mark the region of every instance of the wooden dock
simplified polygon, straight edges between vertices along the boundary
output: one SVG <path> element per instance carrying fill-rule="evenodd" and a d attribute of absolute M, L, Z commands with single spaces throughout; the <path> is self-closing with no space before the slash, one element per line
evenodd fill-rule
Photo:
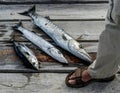
<path fill-rule="evenodd" d="M 72 92 L 77 93 L 81 91 L 81 93 L 119 93 L 120 89 L 120 85 L 118 82 L 120 79 L 118 74 L 116 79 L 110 85 L 106 84 L 94 84 L 90 86 L 89 86 L 85 89 L 80 90 L 69 89 L 65 86 L 64 81 L 67 73 L 73 70 L 77 67 L 75 66 L 69 66 L 63 65 L 57 62 L 49 56 L 38 49 L 27 40 L 24 38 L 22 36 L 19 32 L 13 30 L 12 27 L 13 26 L 19 22 L 19 20 L 22 20 L 24 27 L 36 33 L 40 36 L 52 43 L 54 42 L 44 33 L 32 23 L 30 18 L 25 16 L 19 15 L 18 13 L 22 12 L 28 9 L 34 4 L 36 4 L 36 12 L 41 15 L 45 17 L 49 17 L 50 20 L 61 28 L 63 29 L 72 36 L 79 42 L 80 42 L 85 49 L 89 53 L 93 60 L 95 60 L 96 56 L 99 39 L 100 34 L 104 30 L 105 26 L 105 17 L 107 12 L 108 0 L 17 0 L 0 0 L 0 88 L 1 92 L 0 93 L 74 93 Z M 35 52 L 36 56 L 41 64 L 41 68 L 40 71 L 37 71 L 24 67 L 21 60 L 16 55 L 11 41 L 14 35 L 15 35 L 15 40 L 19 42 L 24 43 Z M 71 63 L 78 63 L 81 65 L 83 65 L 81 60 L 77 58 L 63 50 L 62 51 L 66 57 L 69 61 Z M 104 91 L 100 90 L 104 88 L 105 89 Z M 94 87 L 95 89 L 92 88 Z"/>
<path fill-rule="evenodd" d="M 63 29 L 72 36 L 79 42 L 81 43 L 81 44 L 86 50 L 89 53 L 93 60 L 95 60 L 96 56 L 97 49 L 99 38 L 100 33 L 104 30 L 105 23 L 105 19 L 107 8 L 107 3 L 99 4 L 92 4 L 94 3 L 88 4 L 90 3 L 86 4 L 80 3 L 78 4 L 75 3 L 71 4 L 36 4 L 36 12 L 41 15 L 47 17 L 49 16 L 50 20 L 61 28 Z M 52 64 L 54 65 L 55 60 L 54 60 L 50 57 L 41 51 L 39 50 L 28 41 L 24 38 L 22 36 L 19 32 L 15 31 L 13 31 L 12 26 L 16 25 L 19 21 L 20 20 L 22 20 L 23 24 L 24 27 L 29 29 L 30 30 L 35 32 L 40 36 L 52 43 L 53 41 L 45 34 L 38 28 L 32 24 L 31 19 L 28 17 L 17 14 L 30 8 L 33 4 L 13 4 L 9 2 L 8 3 L 10 5 L 7 5 L 1 4 L 0 9 L 1 7 L 0 18 L 0 37 L 1 35 L 0 42 L 0 55 L 2 59 L 0 59 L 2 63 L 2 68 L 0 68 L 1 71 L 4 72 L 19 72 L 23 71 L 23 72 L 31 71 L 32 70 L 25 69 L 23 70 L 23 66 L 21 60 L 19 60 L 15 53 L 13 48 L 12 41 L 11 41 L 14 35 L 15 35 L 15 39 L 16 41 L 28 44 L 34 51 L 39 61 L 44 64 L 45 63 Z M 81 60 L 75 57 L 69 53 L 67 53 L 63 50 L 60 51 L 63 51 L 70 63 L 81 63 Z M 55 68 L 54 72 L 59 72 L 60 68 L 64 73 L 67 68 L 67 67 L 62 66 L 56 62 L 57 68 Z M 39 69 L 42 70 L 40 71 L 47 70 L 46 66 L 44 65 L 43 68 Z M 74 67 L 68 67 L 68 69 L 74 69 Z M 22 67 L 18 69 L 17 66 L 19 65 Z M 5 56 L 5 58 L 2 58 L 2 56 Z M 50 71 L 50 68 L 48 68 L 48 71 Z M 51 70 L 53 71 L 53 67 Z M 7 2 L 7 1 L 5 2 L 6 4 Z M 56 70 L 59 69 L 58 71 Z M 9 65 L 9 69 L 8 67 Z"/>

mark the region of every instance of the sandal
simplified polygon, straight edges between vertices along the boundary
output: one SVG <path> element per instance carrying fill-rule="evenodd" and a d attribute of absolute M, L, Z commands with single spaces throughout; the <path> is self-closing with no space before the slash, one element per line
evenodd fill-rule
<path fill-rule="evenodd" d="M 115 75 L 112 76 L 107 78 L 99 79 L 92 79 L 86 82 L 82 81 L 81 77 L 82 79 L 82 72 L 88 68 L 83 67 L 85 68 L 78 68 L 74 71 L 68 74 L 65 80 L 65 82 L 68 87 L 75 88 L 80 88 L 86 86 L 92 82 L 108 82 L 112 81 L 115 77 Z M 76 80 L 76 84 L 70 84 L 68 81 L 71 80 Z M 71 79 L 68 78 L 74 73 L 76 74 L 76 77 Z"/>

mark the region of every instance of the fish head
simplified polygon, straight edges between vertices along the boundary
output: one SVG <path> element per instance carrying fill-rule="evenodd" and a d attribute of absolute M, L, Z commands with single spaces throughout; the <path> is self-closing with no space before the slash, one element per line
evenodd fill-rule
<path fill-rule="evenodd" d="M 48 49 L 48 50 L 52 56 L 54 58 L 58 60 L 59 62 L 67 64 L 68 62 L 64 56 L 61 52 L 61 51 L 53 47 L 49 48 Z"/>
<path fill-rule="evenodd" d="M 39 66 L 40 68 L 39 63 L 33 52 L 23 44 L 22 44 L 19 46 L 20 50 L 30 63 L 35 69 L 39 70 Z"/>
<path fill-rule="evenodd" d="M 39 66 L 40 68 L 39 64 L 40 65 L 36 57 L 32 54 L 28 52 L 24 52 L 25 57 L 26 57 L 31 64 L 31 66 L 32 64 L 34 68 L 38 70 L 39 70 Z"/>
<path fill-rule="evenodd" d="M 31 59 L 29 56 L 29 59 L 32 65 L 38 70 L 39 70 L 40 66 L 40 65 L 37 59 L 35 59 L 37 58 L 33 56 Z"/>
<path fill-rule="evenodd" d="M 69 48 L 72 52 L 73 53 L 78 57 L 86 61 L 91 62 L 92 62 L 91 58 L 88 53 L 87 53 L 83 47 L 81 47 L 81 46 L 78 42 L 73 39 L 69 40 L 68 46 Z"/>

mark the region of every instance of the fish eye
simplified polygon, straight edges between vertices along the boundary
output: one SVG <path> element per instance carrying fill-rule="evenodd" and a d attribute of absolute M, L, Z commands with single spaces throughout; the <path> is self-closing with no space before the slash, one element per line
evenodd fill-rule
<path fill-rule="evenodd" d="M 26 51 L 25 54 L 29 55 L 28 51 L 27 53 Z"/>
<path fill-rule="evenodd" d="M 60 50 L 59 52 L 58 50 L 58 54 L 61 54 Z"/>
<path fill-rule="evenodd" d="M 80 43 L 79 48 L 84 48 L 83 45 L 82 46 Z"/>
<path fill-rule="evenodd" d="M 62 33 L 62 37 L 66 42 L 67 39 L 65 35 L 63 34 Z"/>
<path fill-rule="evenodd" d="M 34 65 L 35 65 L 35 62 L 31 63 Z"/>
<path fill-rule="evenodd" d="M 24 47 L 26 45 L 21 44 L 20 45 Z"/>

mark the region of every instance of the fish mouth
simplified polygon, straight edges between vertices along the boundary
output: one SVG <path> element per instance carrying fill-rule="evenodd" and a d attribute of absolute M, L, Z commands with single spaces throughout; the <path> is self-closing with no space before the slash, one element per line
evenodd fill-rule
<path fill-rule="evenodd" d="M 27 62 L 26 65 L 26 66 L 30 66 L 30 68 L 35 68 L 33 69 L 39 70 L 39 65 L 37 59 L 34 54 L 28 47 L 23 44 L 15 42 L 14 41 L 14 45 L 18 48 L 16 49 L 19 50 L 19 51 L 22 56 L 22 60 L 25 62 Z M 24 57 L 24 58 L 23 59 L 23 57 Z"/>
<path fill-rule="evenodd" d="M 40 65 L 37 60 L 38 59 L 32 58 L 30 57 L 32 56 L 26 56 L 26 57 L 31 65 L 35 68 L 33 69 L 39 70 Z"/>
<path fill-rule="evenodd" d="M 79 43 L 73 39 L 71 39 L 70 41 L 69 39 L 68 46 L 68 47 L 71 53 L 76 56 L 85 61 L 87 61 L 91 63 L 92 62 L 91 58 L 87 52 L 82 48 L 81 48 Z"/>
<path fill-rule="evenodd" d="M 58 61 L 61 63 L 68 64 L 68 62 L 66 58 L 64 56 L 61 51 L 53 47 L 49 47 L 51 48 L 48 48 L 48 50 L 53 57 Z"/>
<path fill-rule="evenodd" d="M 34 59 L 31 59 L 31 63 L 34 67 L 35 68 L 38 70 L 39 70 L 40 65 L 36 58 L 32 58 Z"/>

